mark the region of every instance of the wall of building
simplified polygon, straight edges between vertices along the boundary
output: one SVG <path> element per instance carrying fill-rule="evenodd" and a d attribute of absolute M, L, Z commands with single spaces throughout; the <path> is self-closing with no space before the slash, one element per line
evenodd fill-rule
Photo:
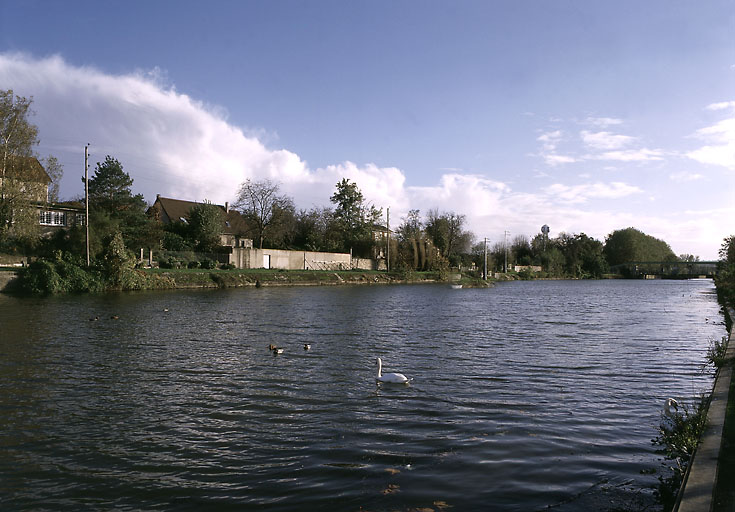
<path fill-rule="evenodd" d="M 230 256 L 230 262 L 238 268 L 267 268 L 291 270 L 349 270 L 351 266 L 350 253 L 331 253 L 304 251 L 296 251 L 234 247 Z"/>
<path fill-rule="evenodd" d="M 384 258 L 373 259 L 363 258 L 352 258 L 352 268 L 359 270 L 371 270 L 386 271 L 387 269 L 386 259 Z"/>

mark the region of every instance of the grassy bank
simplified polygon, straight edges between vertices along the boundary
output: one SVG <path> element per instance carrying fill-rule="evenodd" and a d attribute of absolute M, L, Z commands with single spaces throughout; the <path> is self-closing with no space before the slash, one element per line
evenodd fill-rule
<path fill-rule="evenodd" d="M 412 273 L 408 275 L 403 274 L 372 271 L 315 271 L 250 269 L 244 270 L 163 269 L 145 269 L 145 273 L 154 278 L 166 280 L 174 288 L 219 287 L 223 288 L 257 286 L 308 286 L 356 284 L 380 284 L 422 282 L 441 282 L 443 278 L 437 273 Z"/>
<path fill-rule="evenodd" d="M 16 271 L 13 281 L 8 272 L 2 284 L 6 292 L 28 294 L 79 293 L 121 290 L 142 290 L 255 287 L 268 286 L 298 286 L 363 285 L 447 282 L 446 274 L 435 272 L 328 271 L 316 271 L 249 269 L 245 270 L 195 269 L 125 268 L 112 278 L 100 267 L 86 268 L 60 260 L 36 262 L 29 267 Z M 459 281 L 464 287 L 483 287 L 487 285 L 484 281 L 464 274 Z"/>

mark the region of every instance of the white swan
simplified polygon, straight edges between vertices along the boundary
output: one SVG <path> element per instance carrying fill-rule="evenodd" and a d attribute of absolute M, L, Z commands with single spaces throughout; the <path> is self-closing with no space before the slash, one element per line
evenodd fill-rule
<path fill-rule="evenodd" d="M 664 413 L 667 417 L 672 418 L 678 413 L 678 402 L 672 398 L 667 398 L 664 408 Z"/>
<path fill-rule="evenodd" d="M 382 360 L 378 356 L 377 360 L 378 372 L 376 380 L 380 382 L 392 383 L 403 384 L 408 382 L 409 380 L 406 376 L 400 373 L 390 373 L 382 374 Z"/>

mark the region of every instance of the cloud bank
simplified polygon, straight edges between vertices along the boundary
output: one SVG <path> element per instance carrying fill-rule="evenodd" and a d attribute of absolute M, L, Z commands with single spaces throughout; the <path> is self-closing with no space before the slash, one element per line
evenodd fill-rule
<path fill-rule="evenodd" d="M 434 186 L 412 186 L 401 169 L 347 161 L 312 170 L 298 154 L 283 148 L 270 148 L 257 137 L 258 130 L 246 129 L 228 122 L 225 110 L 188 96 L 167 83 L 161 70 L 113 75 L 91 67 L 73 66 L 59 56 L 37 58 L 23 54 L 0 54 L 0 87 L 34 99 L 35 123 L 40 128 L 40 155 L 55 154 L 66 168 L 60 194 L 67 198 L 80 195 L 84 145 L 90 142 L 92 155 L 90 170 L 108 154 L 120 160 L 135 182 L 133 188 L 151 203 L 157 194 L 189 200 L 209 200 L 220 204 L 234 200 L 240 183 L 249 178 L 255 180 L 267 178 L 281 182 L 283 192 L 293 197 L 298 208 L 328 205 L 336 183 L 344 177 L 356 182 L 368 200 L 380 208 L 391 207 L 391 225 L 395 227 L 410 209 L 452 211 L 466 215 L 469 228 L 479 237 L 499 240 L 504 230 L 532 236 L 545 224 L 552 226 L 552 235 L 561 231 L 580 232 L 602 239 L 612 230 L 633 225 L 676 244 L 678 233 L 660 228 L 666 220 L 635 215 L 615 201 L 640 195 L 641 189 L 619 181 L 545 185 L 536 191 L 513 190 L 512 185 L 489 176 L 505 176 L 503 168 L 470 172 L 447 169 Z M 595 159 L 642 161 L 663 158 L 660 151 L 634 147 L 635 138 L 612 133 L 608 129 L 623 122 L 615 118 L 588 118 L 587 123 L 598 131 L 585 131 L 579 136 L 595 155 L 560 155 L 555 151 L 566 135 L 558 129 L 537 138 L 542 145 L 540 156 L 551 166 Z M 696 159 L 714 159 L 713 152 L 733 150 L 726 139 L 733 128 L 725 122 L 699 131 L 698 136 L 714 143 L 689 155 Z M 680 252 L 696 252 L 690 244 Z M 716 108 L 729 109 L 734 105 L 726 104 Z"/>
<path fill-rule="evenodd" d="M 723 111 L 729 116 L 718 121 L 713 125 L 697 130 L 694 137 L 704 141 L 705 145 L 700 148 L 690 152 L 686 156 L 701 163 L 719 166 L 735 171 L 735 100 L 710 104 L 705 110 L 718 112 Z"/>

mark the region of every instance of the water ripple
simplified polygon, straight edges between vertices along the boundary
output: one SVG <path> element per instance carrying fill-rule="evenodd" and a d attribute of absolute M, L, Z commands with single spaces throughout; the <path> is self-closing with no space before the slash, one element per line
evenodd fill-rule
<path fill-rule="evenodd" d="M 564 511 L 587 509 L 581 497 L 651 487 L 658 477 L 640 472 L 660 465 L 651 443 L 664 398 L 690 399 L 711 386 L 711 374 L 701 370 L 707 342 L 724 334 L 724 327 L 703 320 L 719 316 L 711 282 L 509 282 L 489 290 L 450 291 L 444 286 L 229 290 L 19 299 L 0 296 L 0 426 L 0 502 L 9 509 L 62 510 L 249 508 L 270 509 L 395 510 L 446 505 L 462 510 L 490 507 L 494 510 L 539 510 L 553 505 Z M 375 357 L 381 356 L 388 371 L 402 371 L 414 380 L 408 386 L 375 385 Z M 45 322 L 22 322 L 30 310 Z M 273 342 L 285 350 L 276 357 L 266 347 Z"/>

